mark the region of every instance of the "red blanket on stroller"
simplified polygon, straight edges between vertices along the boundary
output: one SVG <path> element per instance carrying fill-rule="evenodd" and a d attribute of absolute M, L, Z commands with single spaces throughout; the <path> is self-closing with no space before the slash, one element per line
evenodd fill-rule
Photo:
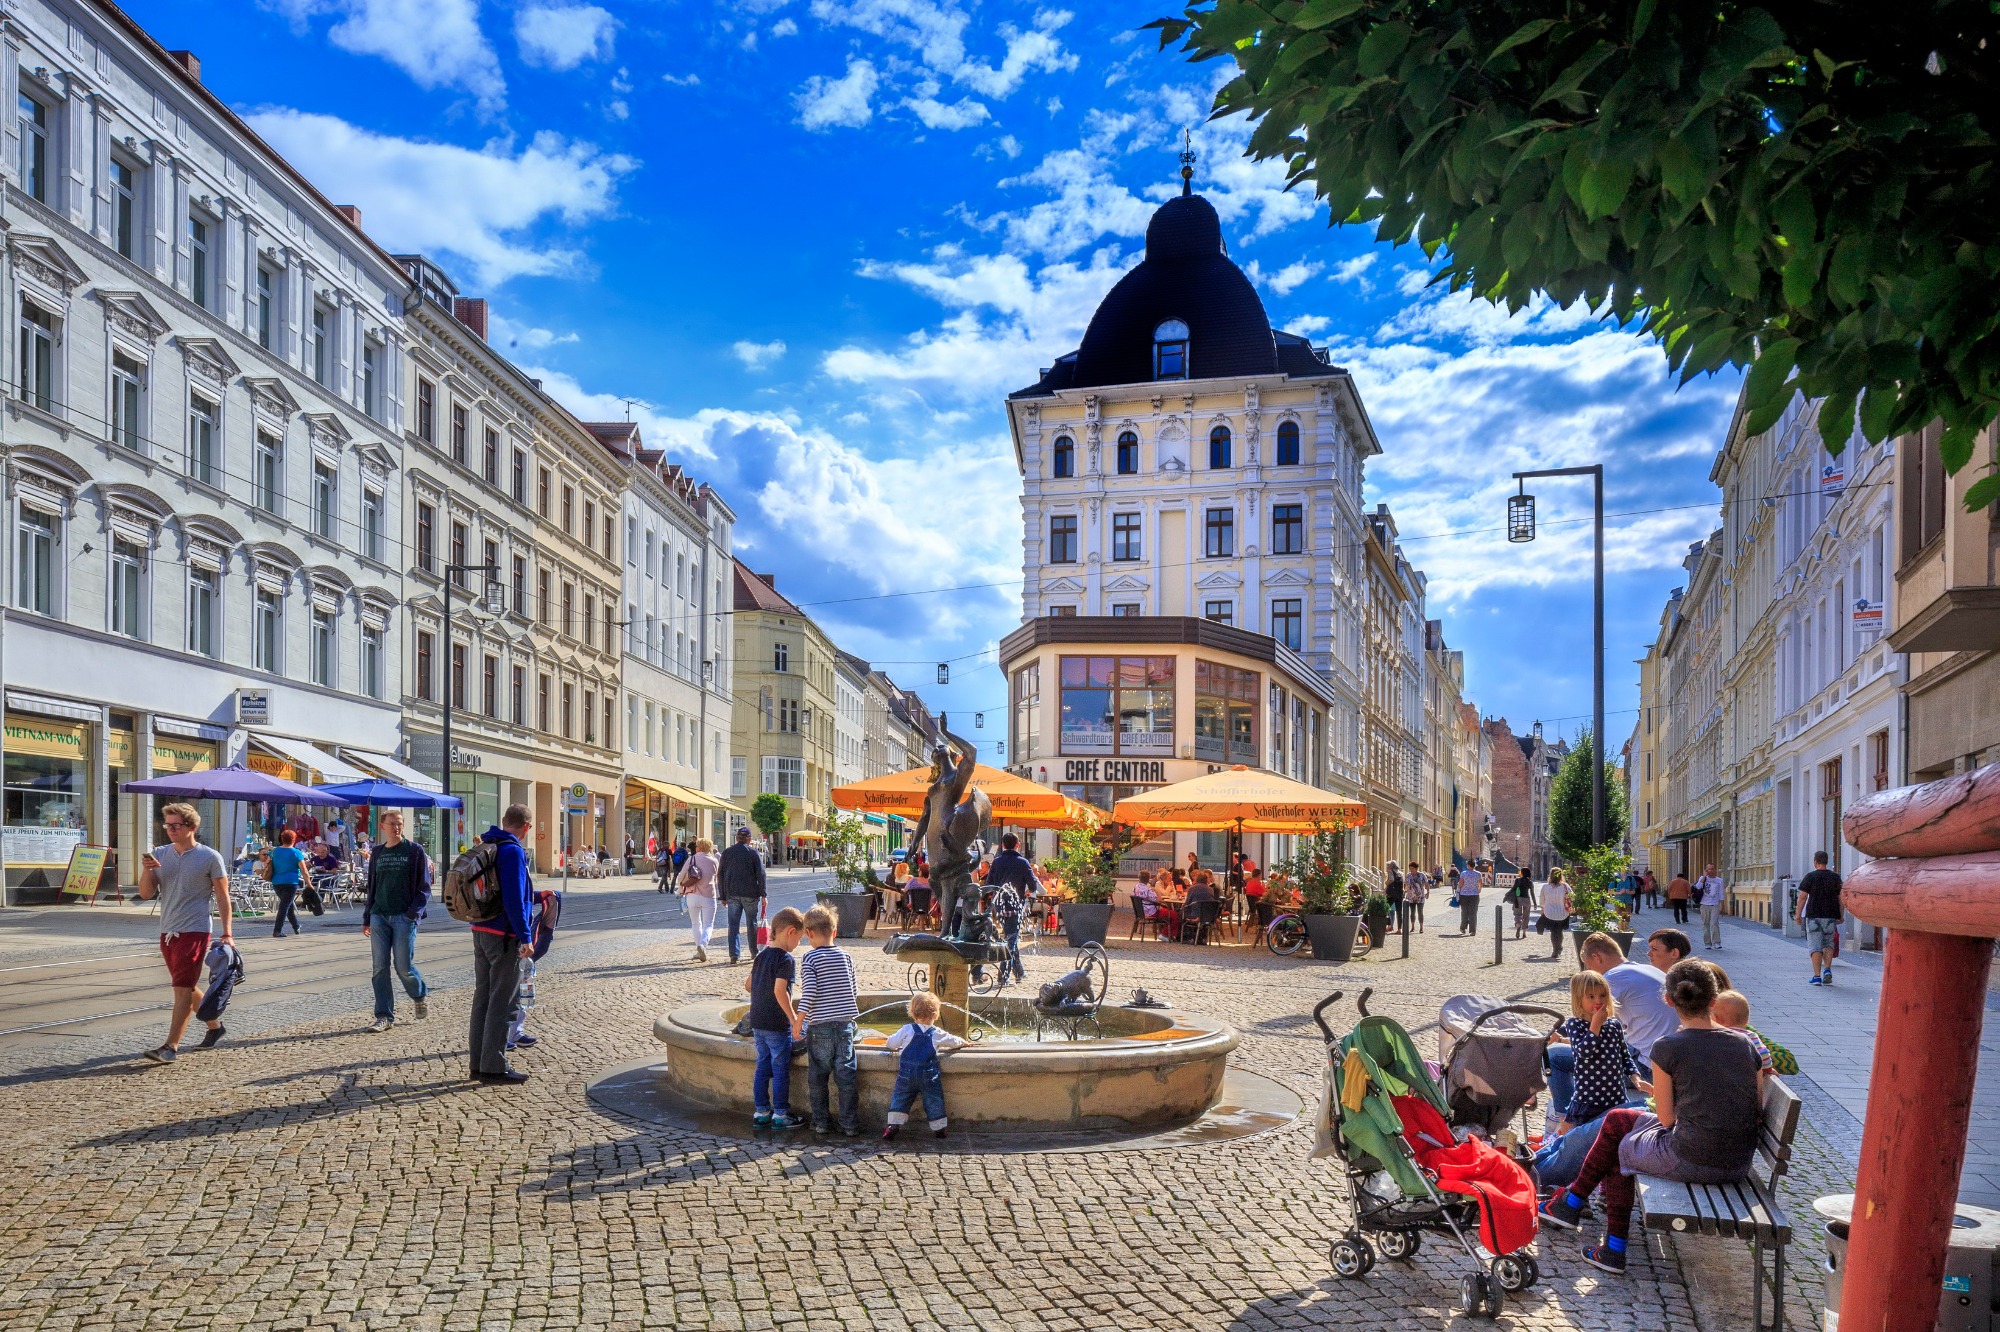
<path fill-rule="evenodd" d="M 1392 1098 L 1418 1165 L 1436 1175 L 1438 1189 L 1469 1196 L 1478 1201 L 1480 1243 L 1495 1255 L 1508 1254 L 1531 1243 L 1537 1235 L 1536 1195 L 1530 1175 L 1516 1162 L 1478 1136 L 1456 1143 L 1450 1126 L 1431 1104 L 1418 1097 L 1405 1095 Z"/>

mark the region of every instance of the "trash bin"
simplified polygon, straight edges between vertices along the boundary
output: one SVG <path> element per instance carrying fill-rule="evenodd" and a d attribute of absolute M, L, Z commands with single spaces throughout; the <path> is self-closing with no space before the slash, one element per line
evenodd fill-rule
<path fill-rule="evenodd" d="M 2000 1332 L 2000 1211 L 1960 1203 L 1956 1209 L 1940 1299 L 1937 1332 Z M 1837 1332 L 1853 1202 L 1852 1193 L 1818 1198 L 1814 1210 L 1826 1219 L 1825 1332 Z"/>

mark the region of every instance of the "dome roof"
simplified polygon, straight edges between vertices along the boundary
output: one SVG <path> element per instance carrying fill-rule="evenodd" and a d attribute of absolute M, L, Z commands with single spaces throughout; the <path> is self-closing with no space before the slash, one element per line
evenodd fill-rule
<path fill-rule="evenodd" d="M 1280 365 L 1270 321 L 1251 282 L 1226 254 L 1218 214 L 1204 197 L 1188 194 L 1173 198 L 1157 210 L 1147 229 L 1146 258 L 1115 285 L 1095 312 L 1075 357 L 1073 387 L 1149 382 L 1155 378 L 1153 356 L 1155 329 L 1177 319 L 1189 327 L 1187 379 L 1278 374 Z"/>

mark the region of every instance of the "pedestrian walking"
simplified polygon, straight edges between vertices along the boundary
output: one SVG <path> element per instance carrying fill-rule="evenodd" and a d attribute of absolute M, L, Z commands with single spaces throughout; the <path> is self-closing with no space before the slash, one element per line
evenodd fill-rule
<path fill-rule="evenodd" d="M 1009 956 L 1002 966 L 1003 977 L 1010 974 L 1017 981 L 1025 977 L 1019 950 L 1020 929 L 1028 898 L 1038 887 L 1032 866 L 1018 851 L 1019 840 L 1016 834 L 1009 832 L 1001 836 L 1001 847 L 988 868 L 984 885 L 994 896 L 993 914 L 1001 926 Z M 973 973 L 976 979 L 982 977 L 982 968 L 975 968 Z"/>
<path fill-rule="evenodd" d="M 1715 873 L 1715 866 L 1709 863 L 1703 876 L 1694 884 L 1694 898 L 1701 912 L 1704 946 L 1719 949 L 1723 947 L 1720 925 L 1720 915 L 1726 896 L 1726 886 L 1723 879 Z"/>
<path fill-rule="evenodd" d="M 694 961 L 701 964 L 707 961 L 706 946 L 710 938 L 717 908 L 716 893 L 718 862 L 710 838 L 698 838 L 695 843 L 694 853 L 687 858 L 679 880 L 678 888 L 685 906 L 694 946 Z"/>
<path fill-rule="evenodd" d="M 1521 940 L 1527 936 L 1531 916 L 1535 907 L 1535 884 L 1529 872 L 1523 867 L 1513 883 L 1507 896 L 1512 909 L 1515 932 L 1514 939 Z"/>
<path fill-rule="evenodd" d="M 383 840 L 370 861 L 366 882 L 362 932 L 371 941 L 374 1021 L 369 1030 L 380 1034 L 393 1026 L 395 1017 L 392 967 L 414 1005 L 415 1018 L 427 1018 L 427 986 L 414 961 L 416 928 L 426 911 L 432 887 L 433 865 L 424 847 L 403 837 L 403 814 L 390 809 L 380 816 Z"/>
<path fill-rule="evenodd" d="M 1457 892 L 1460 915 L 1460 932 L 1462 936 L 1471 937 L 1477 934 L 1477 917 L 1482 885 L 1482 872 L 1475 866 L 1461 872 Z"/>
<path fill-rule="evenodd" d="M 295 903 L 300 890 L 305 855 L 296 848 L 297 834 L 290 828 L 279 831 L 279 844 L 265 854 L 269 877 L 277 903 L 274 937 L 283 937 L 285 922 L 289 918 L 295 935 L 302 933 Z"/>
<path fill-rule="evenodd" d="M 146 1057 L 158 1063 L 172 1063 L 196 1004 L 195 988 L 214 933 L 211 903 L 222 920 L 221 942 L 233 946 L 233 912 L 228 890 L 228 868 L 218 851 L 195 840 L 201 817 L 191 804 L 176 803 L 165 806 L 160 813 L 170 841 L 147 855 L 137 891 L 141 900 L 159 899 L 160 926 L 159 947 L 168 970 L 173 999 L 166 1043 L 147 1052 Z M 218 1016 L 210 1020 L 200 1048 L 210 1048 L 225 1034 Z"/>
<path fill-rule="evenodd" d="M 624 859 L 624 873 L 629 876 L 636 872 L 636 846 L 635 839 L 628 833 L 625 839 L 623 855 Z"/>
<path fill-rule="evenodd" d="M 1391 860 L 1386 865 L 1385 895 L 1389 906 L 1389 930 L 1394 933 L 1400 916 L 1400 908 L 1406 897 L 1406 881 L 1397 861 Z M 1413 874 L 1418 872 L 1413 869 Z"/>
<path fill-rule="evenodd" d="M 1692 892 L 1692 887 L 1684 873 L 1676 873 L 1669 885 L 1667 891 L 1667 903 L 1677 924 L 1686 924 L 1690 922 L 1689 909 Z"/>
<path fill-rule="evenodd" d="M 474 950 L 474 985 L 470 1022 L 472 1078 L 487 1083 L 516 1084 L 528 1081 L 528 1074 L 512 1068 L 505 1059 L 505 1043 L 518 1000 L 521 964 L 533 956 L 532 891 L 526 854 L 521 840 L 533 826 L 526 806 L 517 804 L 507 807 L 498 826 L 491 827 L 479 840 L 494 847 L 491 866 L 500 912 L 489 919 L 472 923 Z"/>
<path fill-rule="evenodd" d="M 1549 879 L 1541 888 L 1541 912 L 1537 930 L 1549 933 L 1551 941 L 1550 960 L 1560 957 L 1562 939 L 1568 934 L 1571 911 L 1571 897 L 1563 867 L 1556 867 L 1551 870 Z"/>
<path fill-rule="evenodd" d="M 1832 961 L 1839 951 L 1839 936 L 1843 917 L 1841 876 L 1830 870 L 1828 853 L 1821 851 L 1814 854 L 1814 869 L 1803 878 L 1799 886 L 1798 918 L 1802 923 L 1814 973 L 1809 983 L 1818 986 L 1833 985 Z"/>
<path fill-rule="evenodd" d="M 1657 879 L 1651 869 L 1647 867 L 1642 876 L 1642 896 L 1647 907 L 1657 909 L 1660 905 L 1660 891 Z"/>
<path fill-rule="evenodd" d="M 751 845 L 752 830 L 746 826 L 738 829 L 735 843 L 719 856 L 716 880 L 719 894 L 727 903 L 727 939 L 731 965 L 741 962 L 738 940 L 739 921 L 745 926 L 745 941 L 754 953 L 756 947 L 755 930 L 767 892 L 767 876 L 762 860 Z"/>
<path fill-rule="evenodd" d="M 1425 933 L 1425 906 L 1429 895 L 1435 885 L 1443 881 L 1444 872 L 1440 869 L 1436 875 L 1414 877 L 1406 887 L 1406 901 L 1408 905 L 1408 924 L 1418 933 Z"/>

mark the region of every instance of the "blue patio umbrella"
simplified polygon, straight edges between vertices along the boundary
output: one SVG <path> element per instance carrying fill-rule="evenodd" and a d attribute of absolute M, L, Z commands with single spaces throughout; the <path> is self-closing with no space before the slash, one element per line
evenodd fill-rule
<path fill-rule="evenodd" d="M 437 792 L 429 792 L 379 778 L 345 783 L 324 785 L 312 789 L 321 796 L 334 798 L 331 803 L 409 808 L 463 808 L 462 798 Z"/>
<path fill-rule="evenodd" d="M 340 797 L 327 795 L 318 789 L 259 772 L 239 763 L 215 768 L 120 783 L 120 792 L 196 799 L 337 806 L 348 802 Z"/>

